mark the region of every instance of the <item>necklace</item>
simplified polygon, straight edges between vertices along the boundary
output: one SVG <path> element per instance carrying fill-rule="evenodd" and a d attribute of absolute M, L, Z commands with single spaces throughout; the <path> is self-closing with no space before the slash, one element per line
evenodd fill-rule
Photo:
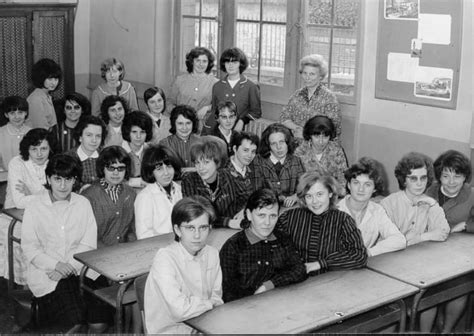
<path fill-rule="evenodd" d="M 25 127 L 23 124 L 20 128 L 16 128 L 12 126 L 12 125 L 8 123 L 6 126 L 9 135 L 18 137 L 17 138 L 17 139 L 21 139 L 24 136 L 25 132 Z"/>

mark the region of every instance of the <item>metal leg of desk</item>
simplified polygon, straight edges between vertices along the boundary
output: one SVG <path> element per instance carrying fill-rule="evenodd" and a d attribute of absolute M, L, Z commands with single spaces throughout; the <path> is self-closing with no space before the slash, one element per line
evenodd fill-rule
<path fill-rule="evenodd" d="M 13 242 L 20 242 L 20 239 L 14 236 L 14 229 L 18 219 L 12 218 L 8 228 L 7 239 L 8 237 L 8 259 L 9 263 L 8 268 L 9 266 L 8 273 L 9 277 L 8 282 L 8 292 L 10 293 L 13 291 L 14 287 L 14 271 Z"/>
<path fill-rule="evenodd" d="M 123 301 L 123 297 L 126 291 L 133 282 L 133 278 L 132 280 L 128 280 L 120 283 L 120 285 L 116 298 L 116 322 L 115 320 L 116 325 L 115 332 L 118 333 L 123 333 Z"/>
<path fill-rule="evenodd" d="M 399 328 L 399 332 L 405 332 L 406 328 L 406 324 L 407 310 L 405 302 L 403 299 L 401 299 L 397 301 L 397 302 L 400 308 L 400 315 Z"/>
<path fill-rule="evenodd" d="M 414 331 L 415 329 L 418 312 L 419 303 L 420 303 L 422 297 L 426 291 L 426 289 L 420 289 L 420 291 L 415 295 L 412 306 L 410 314 L 410 320 L 409 331 Z"/>

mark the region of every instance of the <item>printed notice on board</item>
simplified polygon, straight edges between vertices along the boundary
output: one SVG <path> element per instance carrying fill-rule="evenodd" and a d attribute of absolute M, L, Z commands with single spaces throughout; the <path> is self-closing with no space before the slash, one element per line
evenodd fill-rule
<path fill-rule="evenodd" d="M 449 45 L 451 42 L 451 15 L 429 14 L 420 14 L 418 24 L 418 39 L 422 40 L 424 44 L 428 43 L 433 44 Z"/>
<path fill-rule="evenodd" d="M 398 53 L 389 53 L 387 63 L 387 80 L 412 83 L 416 82 L 415 81 L 415 76 L 419 63 L 419 58 L 415 58 L 410 55 L 412 54 Z"/>
<path fill-rule="evenodd" d="M 391 0 L 384 0 L 384 15 L 385 19 L 398 20 L 417 20 L 419 16 L 419 12 L 420 8 L 419 0 L 399 0 L 395 1 Z"/>
<path fill-rule="evenodd" d="M 424 98 L 449 101 L 452 97 L 453 70 L 444 68 L 426 67 L 421 66 L 416 70 L 414 89 L 415 96 Z"/>

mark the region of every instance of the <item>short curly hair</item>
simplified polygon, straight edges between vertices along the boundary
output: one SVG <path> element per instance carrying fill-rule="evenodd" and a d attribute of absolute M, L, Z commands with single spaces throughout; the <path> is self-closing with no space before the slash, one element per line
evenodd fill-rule
<path fill-rule="evenodd" d="M 60 106 L 58 110 L 57 116 L 59 121 L 64 121 L 66 118 L 65 111 L 64 111 L 66 104 L 67 101 L 71 101 L 76 103 L 80 106 L 82 111 L 81 113 L 81 117 L 88 116 L 86 115 L 91 115 L 91 104 L 89 100 L 83 95 L 77 92 L 72 92 L 74 93 L 67 94 L 65 98 L 61 101 Z"/>
<path fill-rule="evenodd" d="M 26 99 L 22 97 L 18 96 L 6 96 L 0 106 L 0 111 L 2 115 L 2 119 L 7 117 L 5 115 L 11 112 L 17 111 L 17 110 L 26 112 L 25 121 L 28 117 L 29 113 L 29 105 Z"/>
<path fill-rule="evenodd" d="M 173 150 L 166 146 L 161 145 L 147 147 L 144 152 L 141 167 L 141 177 L 145 182 L 150 183 L 155 183 L 156 181 L 155 177 L 153 173 L 157 165 L 162 164 L 167 165 L 171 165 L 175 171 L 174 180 L 180 178 L 181 163 L 180 160 Z"/>
<path fill-rule="evenodd" d="M 205 71 L 206 74 L 209 74 L 214 66 L 215 58 L 214 56 L 209 49 L 202 47 L 196 47 L 186 54 L 186 60 L 185 62 L 188 73 L 192 73 L 194 64 L 193 65 L 194 59 L 195 59 L 202 55 L 205 55 L 208 59 L 208 65 Z"/>
<path fill-rule="evenodd" d="M 51 78 L 56 78 L 59 80 L 57 88 L 58 88 L 62 77 L 62 71 L 60 67 L 56 62 L 51 59 L 47 58 L 43 58 L 34 64 L 32 68 L 32 82 L 36 88 L 44 88 L 44 83 L 46 79 Z"/>
<path fill-rule="evenodd" d="M 303 207 L 307 207 L 305 196 L 312 186 L 318 182 L 325 186 L 325 187 L 332 195 L 330 198 L 330 203 L 329 208 L 333 209 L 337 209 L 337 204 L 340 193 L 340 188 L 339 184 L 335 178 L 330 175 L 321 173 L 317 171 L 309 171 L 300 176 L 297 187 L 296 193 L 300 203 Z"/>
<path fill-rule="evenodd" d="M 311 140 L 311 137 L 316 134 L 323 134 L 330 137 L 330 141 L 334 139 L 336 135 L 336 130 L 334 124 L 332 120 L 326 116 L 315 116 L 309 119 L 305 124 L 303 128 L 303 138 L 308 141 Z"/>
<path fill-rule="evenodd" d="M 266 158 L 270 156 L 271 150 L 269 139 L 270 135 L 276 133 L 280 133 L 284 134 L 286 143 L 288 147 L 288 154 L 291 155 L 293 154 L 297 146 L 297 143 L 290 129 L 284 125 L 279 123 L 273 123 L 268 126 L 263 132 L 261 138 L 259 152 L 262 157 Z"/>
<path fill-rule="evenodd" d="M 170 131 L 171 134 L 176 134 L 176 121 L 181 114 L 184 118 L 185 118 L 191 121 L 193 126 L 192 131 L 192 133 L 197 133 L 198 131 L 199 122 L 196 111 L 194 108 L 188 105 L 176 105 L 172 110 L 170 116 L 171 127 L 169 131 Z"/>
<path fill-rule="evenodd" d="M 204 158 L 214 161 L 218 169 L 221 168 L 226 159 L 226 154 L 228 153 L 223 153 L 218 143 L 211 140 L 205 141 L 200 141 L 193 144 L 190 149 L 190 153 L 192 162 L 195 163 Z"/>
<path fill-rule="evenodd" d="M 239 71 L 241 75 L 248 67 L 249 63 L 248 59 L 244 52 L 240 49 L 235 47 L 224 50 L 221 55 L 219 63 L 221 71 L 226 72 L 225 63 L 228 62 L 235 61 L 239 61 L 240 65 L 239 66 Z"/>
<path fill-rule="evenodd" d="M 440 155 L 434 162 L 434 172 L 436 180 L 439 182 L 444 169 L 450 170 L 465 177 L 465 182 L 468 183 L 471 181 L 472 173 L 471 163 L 469 159 L 465 155 L 458 151 L 454 150 L 448 150 Z"/>
<path fill-rule="evenodd" d="M 153 134 L 153 121 L 149 115 L 144 112 L 140 111 L 134 111 L 125 115 L 121 128 L 122 136 L 125 141 L 131 142 L 130 132 L 131 132 L 133 126 L 137 126 L 146 132 L 145 142 L 149 142 L 152 138 Z"/>
<path fill-rule="evenodd" d="M 31 146 L 39 146 L 43 140 L 47 141 L 50 148 L 49 157 L 53 155 L 56 150 L 56 146 L 57 142 L 55 134 L 44 129 L 40 128 L 34 128 L 27 132 L 21 140 L 19 145 L 20 155 L 23 160 L 26 161 L 29 159 L 29 150 Z"/>
<path fill-rule="evenodd" d="M 76 180 L 73 187 L 73 191 L 77 191 L 79 188 L 81 183 L 82 169 L 82 165 L 80 162 L 78 157 L 69 154 L 61 153 L 52 156 L 47 165 L 45 171 L 46 176 L 50 178 L 55 175 L 66 178 L 75 178 Z M 45 187 L 46 189 L 51 190 L 51 186 L 47 180 Z"/>
<path fill-rule="evenodd" d="M 406 186 L 406 177 L 415 169 L 426 168 L 428 181 L 426 187 L 427 189 L 432 183 L 434 178 L 434 174 L 433 161 L 429 157 L 424 154 L 416 152 L 410 152 L 402 157 L 395 167 L 394 173 L 399 185 L 400 190 L 405 190 Z"/>
<path fill-rule="evenodd" d="M 101 115 L 100 115 L 105 124 L 108 124 L 110 120 L 109 113 L 109 108 L 113 106 L 118 102 L 120 102 L 121 103 L 124 110 L 126 116 L 129 112 L 129 106 L 126 100 L 122 96 L 114 95 L 110 95 L 112 96 L 108 96 L 102 101 L 100 111 L 101 109 Z"/>
<path fill-rule="evenodd" d="M 100 126 L 102 130 L 101 141 L 101 146 L 103 145 L 107 135 L 107 128 L 104 122 L 99 117 L 91 115 L 87 115 L 80 119 L 78 124 L 77 125 L 74 129 L 74 133 L 73 134 L 74 138 L 78 143 L 80 138 L 83 134 L 84 129 L 88 127 L 86 126 L 93 125 Z"/>
<path fill-rule="evenodd" d="M 299 65 L 299 73 L 301 74 L 305 66 L 312 66 L 318 68 L 321 79 L 325 78 L 328 72 L 328 64 L 325 60 L 323 56 L 318 54 L 311 54 L 301 58 Z"/>
<path fill-rule="evenodd" d="M 100 69 L 101 73 L 101 77 L 105 80 L 106 80 L 106 72 L 114 66 L 121 72 L 121 75 L 119 76 L 119 80 L 123 80 L 123 79 L 125 75 L 125 67 L 123 63 L 123 62 L 116 58 L 108 58 L 102 62 L 101 65 Z"/>
<path fill-rule="evenodd" d="M 96 171 L 98 178 L 104 178 L 105 176 L 104 170 L 106 166 L 117 163 L 125 164 L 126 167 L 124 179 L 128 179 L 130 175 L 131 171 L 131 159 L 127 152 L 123 148 L 119 146 L 110 146 L 103 149 L 100 153 L 96 163 Z"/>
<path fill-rule="evenodd" d="M 351 194 L 348 185 L 350 184 L 352 179 L 355 179 L 359 176 L 364 174 L 368 176 L 374 183 L 375 188 L 372 196 L 384 195 L 385 191 L 385 183 L 381 169 L 381 164 L 369 157 L 361 157 L 359 161 L 355 163 L 344 172 L 344 176 L 346 180 L 346 188 L 347 194 Z"/>

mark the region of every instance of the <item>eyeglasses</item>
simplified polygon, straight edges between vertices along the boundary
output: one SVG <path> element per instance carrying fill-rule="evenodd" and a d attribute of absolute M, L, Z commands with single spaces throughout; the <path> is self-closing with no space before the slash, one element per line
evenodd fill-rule
<path fill-rule="evenodd" d="M 104 167 L 108 170 L 106 171 L 112 172 L 116 171 L 120 172 L 124 172 L 126 170 L 126 166 L 120 166 L 116 167 L 109 165 L 108 165 Z"/>
<path fill-rule="evenodd" d="M 74 109 L 74 110 L 78 111 L 82 108 L 81 107 L 80 105 L 65 105 L 65 109 L 69 111 Z"/>
<path fill-rule="evenodd" d="M 227 116 L 223 115 L 219 115 L 219 118 L 223 120 L 232 120 L 236 119 L 236 115 Z"/>
<path fill-rule="evenodd" d="M 197 229 L 200 233 L 204 232 L 208 232 L 210 228 L 210 225 L 204 225 L 197 227 L 190 225 L 183 225 L 185 226 L 181 226 L 184 230 L 191 233 L 195 233 Z"/>

